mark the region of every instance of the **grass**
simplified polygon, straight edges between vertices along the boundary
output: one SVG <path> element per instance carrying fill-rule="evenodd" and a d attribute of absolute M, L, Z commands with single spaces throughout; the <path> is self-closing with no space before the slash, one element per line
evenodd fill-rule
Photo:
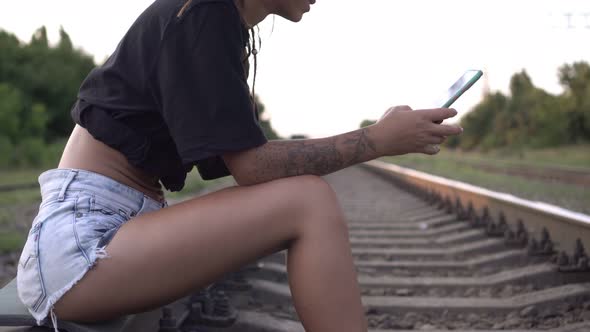
<path fill-rule="evenodd" d="M 26 169 L 20 170 L 0 170 L 0 185 L 4 185 L 25 184 L 37 183 L 38 176 L 45 170 L 35 169 Z"/>
<path fill-rule="evenodd" d="M 40 192 L 38 187 L 14 191 L 0 192 L 0 210 L 4 206 L 10 205 L 11 206 L 23 204 L 29 204 L 37 202 L 41 200 Z M 38 176 L 45 170 L 35 169 L 18 169 L 14 170 L 0 170 L 0 185 L 31 184 L 37 183 Z"/>
<path fill-rule="evenodd" d="M 10 252 L 21 250 L 25 242 L 26 237 L 24 234 L 17 232 L 12 232 L 0 231 L 0 254 L 4 254 Z"/>
<path fill-rule="evenodd" d="M 500 149 L 487 152 L 471 152 L 467 153 L 453 152 L 447 152 L 442 155 L 457 156 L 467 159 L 484 159 L 488 162 L 491 162 L 499 165 L 506 164 L 511 164 L 535 167 L 552 167 L 568 169 L 580 169 L 590 171 L 590 144 L 581 144 L 553 148 L 520 150 L 508 149 Z"/>
<path fill-rule="evenodd" d="M 26 232 L 22 230 L 24 223 L 26 223 L 22 216 L 27 214 L 21 212 L 31 208 L 31 206 L 38 205 L 41 199 L 40 190 L 37 188 L 0 192 L 0 254 L 15 251 L 20 251 L 26 238 Z M 37 178 L 44 171 L 36 169 L 19 169 L 15 170 L 0 170 L 0 185 L 28 184 L 37 183 Z M 28 224 L 32 221 L 31 219 Z"/>
<path fill-rule="evenodd" d="M 494 159 L 498 152 L 487 154 L 479 154 L 460 153 L 449 151 L 444 151 L 436 156 L 431 156 L 416 154 L 382 158 L 382 160 L 429 173 L 465 182 L 497 191 L 510 193 L 517 196 L 531 200 L 542 201 L 576 211 L 590 214 L 590 190 L 582 186 L 532 179 L 527 179 L 522 177 L 486 172 L 461 161 L 473 158 L 483 159 L 490 163 L 495 163 Z M 559 153 L 548 151 L 533 151 L 524 158 L 525 162 L 530 163 L 530 167 L 535 167 L 534 159 L 543 156 L 549 161 L 546 165 L 569 167 L 574 164 L 583 165 L 588 156 L 570 156 L 561 160 Z M 580 153 L 579 146 L 564 150 Z M 504 159 L 510 161 L 515 157 L 509 157 Z"/>
<path fill-rule="evenodd" d="M 41 199 L 40 188 L 34 188 L 32 189 L 18 190 L 16 191 L 0 192 L 0 209 L 2 206 L 13 205 L 29 204 L 32 203 L 39 202 Z"/>
<path fill-rule="evenodd" d="M 14 225 L 13 223 L 14 219 L 13 212 L 8 207 L 4 206 L 0 206 L 0 232 L 1 232 L 13 226 Z"/>

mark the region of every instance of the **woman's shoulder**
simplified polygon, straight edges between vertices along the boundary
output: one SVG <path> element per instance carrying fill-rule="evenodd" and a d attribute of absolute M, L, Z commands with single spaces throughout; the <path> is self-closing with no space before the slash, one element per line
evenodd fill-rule
<path fill-rule="evenodd" d="M 190 12 L 197 10 L 197 8 L 206 7 L 212 7 L 207 5 L 224 4 L 227 6 L 235 8 L 234 0 L 156 0 L 149 6 L 148 6 L 140 16 L 138 21 L 148 22 L 153 20 L 156 16 L 161 20 L 167 21 L 173 19 L 180 19 Z"/>
<path fill-rule="evenodd" d="M 174 18 L 163 37 L 165 39 L 171 35 L 178 35 L 178 33 L 194 37 L 205 34 L 220 37 L 229 38 L 232 42 L 237 41 L 242 42 L 244 37 L 244 25 L 237 7 L 234 0 L 181 0 L 184 5 L 178 8 L 175 12 Z M 156 0 L 159 1 L 178 1 L 176 0 Z M 199 34 L 195 34 L 198 30 Z M 233 37 L 240 37 L 236 39 Z"/>
<path fill-rule="evenodd" d="M 237 14 L 238 12 L 237 8 L 235 4 L 234 0 L 181 0 L 181 5 L 176 12 L 176 17 L 181 18 L 190 13 L 193 13 L 199 11 L 199 9 L 209 9 L 215 8 L 218 10 L 227 10 Z M 172 1 L 170 0 L 158 0 L 161 1 Z M 176 1 L 178 0 L 171 0 Z"/>
<path fill-rule="evenodd" d="M 208 5 L 220 4 L 224 4 L 235 8 L 235 4 L 234 0 L 157 0 L 150 6 L 159 11 L 170 12 L 177 17 L 181 17 L 185 14 L 197 8 L 201 7 L 205 7 Z"/>

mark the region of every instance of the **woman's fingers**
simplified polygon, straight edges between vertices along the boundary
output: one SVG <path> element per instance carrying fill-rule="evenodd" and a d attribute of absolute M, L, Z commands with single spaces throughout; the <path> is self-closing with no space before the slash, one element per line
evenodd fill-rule
<path fill-rule="evenodd" d="M 440 150 L 440 144 L 441 144 L 445 141 L 445 137 L 435 136 L 429 136 L 426 140 L 427 144 L 423 146 L 420 152 L 431 155 L 437 154 Z"/>
<path fill-rule="evenodd" d="M 445 140 L 445 138 L 440 136 L 431 135 L 426 139 L 426 143 L 431 144 L 442 144 Z"/>
<path fill-rule="evenodd" d="M 432 127 L 431 134 L 437 136 L 448 136 L 461 134 L 464 130 L 458 125 L 441 125 L 433 124 Z"/>
<path fill-rule="evenodd" d="M 455 109 L 449 108 L 439 108 L 435 109 L 428 109 L 422 110 L 422 111 L 426 118 L 427 118 L 432 122 L 440 122 L 446 119 L 453 117 L 457 115 L 457 111 Z"/>
<path fill-rule="evenodd" d="M 390 108 L 377 123 L 374 132 L 378 142 L 380 154 L 385 155 L 399 155 L 409 153 L 423 153 L 432 155 L 437 154 L 440 150 L 440 146 L 448 136 L 456 135 L 462 133 L 462 128 L 456 125 L 438 125 L 434 123 L 455 116 L 458 111 L 448 108 L 426 109 L 417 110 L 413 111 L 410 107 L 404 105 Z"/>
<path fill-rule="evenodd" d="M 391 107 L 381 116 L 380 120 L 381 120 L 386 117 L 391 113 L 393 112 L 404 111 L 412 111 L 412 109 L 410 106 L 406 105 L 402 105 L 398 106 Z"/>
<path fill-rule="evenodd" d="M 437 144 L 427 144 L 427 145 L 423 147 L 422 151 L 420 151 L 420 152 L 431 155 L 437 154 L 440 150 L 440 146 Z"/>

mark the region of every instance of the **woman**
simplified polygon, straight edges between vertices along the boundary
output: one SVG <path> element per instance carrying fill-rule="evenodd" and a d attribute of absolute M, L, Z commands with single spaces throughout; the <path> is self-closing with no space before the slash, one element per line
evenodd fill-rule
<path fill-rule="evenodd" d="M 367 331 L 345 223 L 334 192 L 319 176 L 374 158 L 416 152 L 435 155 L 446 136 L 460 134 L 462 128 L 435 124 L 456 114 L 453 109 L 413 110 L 406 106 L 390 108 L 376 124 L 352 132 L 321 139 L 267 141 L 258 125 L 246 79 L 249 45 L 248 30 L 272 13 L 297 22 L 316 0 L 156 0 L 135 22 L 106 63 L 90 73 L 82 85 L 71 114 L 76 124 L 57 169 L 45 171 L 39 178 L 43 200 L 20 259 L 18 273 L 19 296 L 39 323 L 49 318 L 57 328 L 57 318 L 85 323 L 104 320 L 161 306 L 209 284 L 227 272 L 279 250 L 288 249 L 287 267 L 294 305 L 307 331 Z M 206 179 L 232 174 L 239 186 L 167 207 L 160 183 L 172 191 L 181 190 L 188 171 L 195 165 Z"/>

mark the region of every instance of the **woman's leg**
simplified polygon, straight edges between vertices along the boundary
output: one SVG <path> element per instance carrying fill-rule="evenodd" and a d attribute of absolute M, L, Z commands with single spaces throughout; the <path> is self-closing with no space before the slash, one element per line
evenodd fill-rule
<path fill-rule="evenodd" d="M 278 180 L 254 186 L 230 188 L 137 217 L 122 226 L 106 249 L 110 258 L 100 260 L 55 306 L 56 315 L 61 319 L 85 322 L 107 319 L 118 315 L 148 310 L 169 303 L 213 282 L 225 273 L 273 252 L 287 248 L 289 279 L 296 309 L 307 331 L 366 331 L 366 323 L 348 239 L 347 229 L 336 197 L 330 186 L 321 179 L 313 176 L 301 176 Z"/>

